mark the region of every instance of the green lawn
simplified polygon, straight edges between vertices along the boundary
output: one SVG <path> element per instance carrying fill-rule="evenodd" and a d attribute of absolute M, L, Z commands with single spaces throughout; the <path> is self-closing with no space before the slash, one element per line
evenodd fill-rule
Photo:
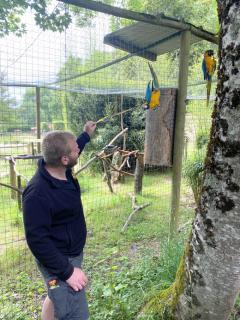
<path fill-rule="evenodd" d="M 133 190 L 133 177 L 126 177 L 124 182 L 114 186 L 114 194 L 110 193 L 106 183 L 100 174 L 83 173 L 79 177 L 82 193 L 82 197 L 88 228 L 88 238 L 85 253 L 85 269 L 90 279 L 90 284 L 88 292 L 92 320 L 108 319 L 117 320 L 133 320 L 143 301 L 156 290 L 167 286 L 173 281 L 178 262 L 182 252 L 183 242 L 188 234 L 190 226 L 182 232 L 174 243 L 168 244 L 168 237 L 171 185 L 171 173 L 162 173 L 156 172 L 145 172 L 143 193 L 137 197 L 137 204 L 151 203 L 148 207 L 135 213 L 125 233 L 120 232 L 127 218 L 132 211 L 130 194 Z M 16 200 L 11 200 L 9 190 L 1 187 L 0 212 L 0 225 L 1 253 L 0 260 L 1 282 L 1 293 L 0 304 L 4 305 L 0 312 L 0 319 L 8 320 L 21 320 L 39 319 L 41 301 L 44 295 L 44 289 L 31 257 L 22 238 L 23 232 L 21 214 L 18 209 Z M 181 225 L 193 217 L 193 204 L 189 199 L 191 195 L 189 188 L 183 184 L 180 217 Z M 29 177 L 35 169 L 35 164 L 29 163 L 25 173 Z"/>

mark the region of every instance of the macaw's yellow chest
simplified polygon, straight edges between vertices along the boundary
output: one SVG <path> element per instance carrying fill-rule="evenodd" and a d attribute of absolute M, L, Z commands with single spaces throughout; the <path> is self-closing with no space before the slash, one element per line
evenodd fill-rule
<path fill-rule="evenodd" d="M 216 68 L 216 61 L 214 57 L 210 56 L 206 56 L 205 58 L 206 68 L 209 75 L 213 75 L 214 72 Z"/>
<path fill-rule="evenodd" d="M 160 106 L 160 90 L 153 90 L 151 94 L 151 99 L 149 104 L 149 108 L 152 109 L 154 109 Z"/>

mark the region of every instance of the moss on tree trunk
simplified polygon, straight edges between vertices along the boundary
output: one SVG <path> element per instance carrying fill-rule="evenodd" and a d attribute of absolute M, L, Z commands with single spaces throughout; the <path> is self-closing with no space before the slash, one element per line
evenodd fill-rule
<path fill-rule="evenodd" d="M 176 313 L 177 306 L 180 296 L 184 291 L 184 286 L 185 280 L 184 282 L 185 272 L 185 262 L 186 256 L 191 255 L 188 244 L 185 249 L 185 253 L 181 259 L 176 276 L 175 282 L 167 289 L 161 291 L 155 296 L 145 305 L 140 314 L 140 318 L 146 318 L 146 316 L 151 316 L 151 319 L 166 320 L 177 320 Z"/>

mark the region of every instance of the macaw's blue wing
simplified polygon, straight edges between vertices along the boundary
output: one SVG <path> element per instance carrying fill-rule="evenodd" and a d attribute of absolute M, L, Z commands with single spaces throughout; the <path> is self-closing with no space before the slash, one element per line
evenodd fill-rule
<path fill-rule="evenodd" d="M 206 63 L 205 59 L 203 59 L 202 64 L 202 69 L 204 77 L 204 80 L 208 80 L 207 70 Z"/>
<path fill-rule="evenodd" d="M 150 103 L 151 99 L 152 90 L 151 85 L 151 81 L 149 81 L 149 82 L 146 89 L 145 99 L 147 103 Z"/>
<path fill-rule="evenodd" d="M 153 69 L 152 65 L 148 62 L 148 65 L 152 76 L 153 86 L 154 89 L 159 90 L 160 88 L 159 89 L 159 84 L 157 76 L 154 70 Z"/>

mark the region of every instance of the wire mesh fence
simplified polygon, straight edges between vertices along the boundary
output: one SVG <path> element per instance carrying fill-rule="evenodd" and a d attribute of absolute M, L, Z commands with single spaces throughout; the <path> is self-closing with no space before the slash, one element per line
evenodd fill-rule
<path fill-rule="evenodd" d="M 143 284 L 153 291 L 170 282 L 168 277 L 163 284 L 157 277 L 149 284 L 145 283 L 147 276 L 143 271 L 151 273 L 152 264 L 158 261 L 168 238 L 171 207 L 172 165 L 157 165 L 145 164 L 141 191 L 136 194 L 136 166 L 141 165 L 144 149 L 146 112 L 142 107 L 147 84 L 152 77 L 145 59 L 135 56 L 121 60 L 127 53 L 103 44 L 104 36 L 117 27 L 117 19 L 101 13 L 88 11 L 91 21 L 82 26 L 72 25 L 61 33 L 41 30 L 36 27 L 28 14 L 28 32 L 20 38 L 11 35 L 0 39 L 1 50 L 0 57 L 1 90 L 0 103 L 0 268 L 1 272 L 0 319 L 39 319 L 42 302 L 46 293 L 32 256 L 25 242 L 22 217 L 21 192 L 36 170 L 39 157 L 42 137 L 51 130 L 70 130 L 76 135 L 80 134 L 86 120 L 98 120 L 105 117 L 109 120 L 100 122 L 95 135 L 80 157 L 79 162 L 74 170 L 80 183 L 88 233 L 84 267 L 91 279 L 88 294 L 90 310 L 93 319 L 131 319 L 146 296 Z M 201 74 L 200 60 L 190 66 L 189 81 L 188 96 L 185 129 L 185 140 L 180 212 L 180 227 L 177 243 L 182 243 L 188 234 L 199 192 L 204 157 L 209 134 L 213 101 L 206 108 L 206 91 Z M 159 56 L 152 65 L 158 77 L 163 100 L 165 89 L 176 89 L 178 82 L 178 51 Z M 114 137 L 126 127 L 129 131 L 114 143 L 116 153 L 105 149 L 103 157 L 99 155 Z M 79 171 L 91 158 L 96 158 L 83 170 Z M 128 112 L 114 117 L 110 116 L 124 110 Z M 137 302 L 134 308 L 129 301 L 137 300 Z M 212 96 L 216 90 L 212 87 Z M 117 59 L 122 61 L 112 64 Z"/>

